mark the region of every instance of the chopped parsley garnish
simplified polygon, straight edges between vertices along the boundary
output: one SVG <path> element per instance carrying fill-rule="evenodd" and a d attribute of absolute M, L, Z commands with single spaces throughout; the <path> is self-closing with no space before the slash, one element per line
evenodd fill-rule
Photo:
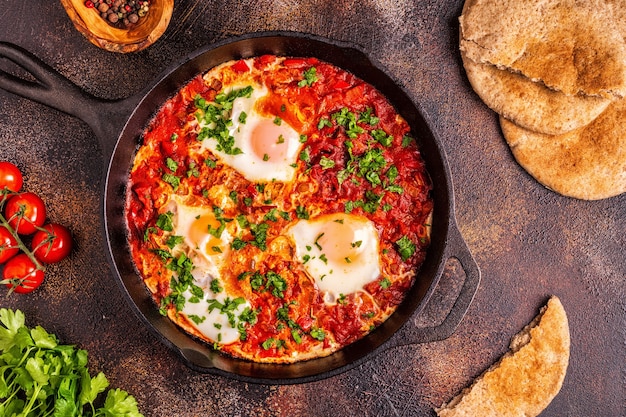
<path fill-rule="evenodd" d="M 272 208 L 269 212 L 264 215 L 264 220 L 272 221 L 274 222 L 278 221 L 278 218 L 276 216 L 277 211 L 279 211 L 275 208 Z"/>
<path fill-rule="evenodd" d="M 335 161 L 331 159 L 326 157 L 327 156 L 322 156 L 320 160 L 320 165 L 323 169 L 327 169 L 332 168 L 335 166 Z"/>
<path fill-rule="evenodd" d="M 217 164 L 214 160 L 207 158 L 204 162 L 206 166 L 208 166 L 210 168 L 216 168 Z"/>
<path fill-rule="evenodd" d="M 301 336 L 298 330 L 296 329 L 291 329 L 291 333 L 292 337 L 297 344 L 300 344 L 302 341 Z"/>
<path fill-rule="evenodd" d="M 378 124 L 379 120 L 380 119 L 373 114 L 373 109 L 369 106 L 365 111 L 361 112 L 359 116 L 358 122 L 366 123 L 372 126 Z"/>
<path fill-rule="evenodd" d="M 391 285 L 391 281 L 389 280 L 390 279 L 386 277 L 382 279 L 379 284 L 381 288 L 386 289 L 390 287 Z"/>
<path fill-rule="evenodd" d="M 309 219 L 309 214 L 305 206 L 297 206 L 295 211 L 296 213 L 297 218 L 307 220 Z"/>
<path fill-rule="evenodd" d="M 202 323 L 206 320 L 206 316 L 201 316 L 203 317 L 193 314 L 191 314 L 187 316 L 197 325 L 198 325 Z"/>
<path fill-rule="evenodd" d="M 346 305 L 347 302 L 345 294 L 341 293 L 340 294 L 339 299 L 337 301 L 338 304 L 342 305 Z"/>
<path fill-rule="evenodd" d="M 242 153 L 241 149 L 235 146 L 234 138 L 230 133 L 229 129 L 234 124 L 230 118 L 234 99 L 241 97 L 250 97 L 253 91 L 251 85 L 240 89 L 234 89 L 227 93 L 222 92 L 216 96 L 214 102 L 209 102 L 198 94 L 193 101 L 197 110 L 196 117 L 202 126 L 200 132 L 198 133 L 197 140 L 202 141 L 208 139 L 212 139 L 217 142 L 216 149 L 229 155 L 236 155 Z M 244 124 L 246 116 L 239 115 L 239 121 Z"/>
<path fill-rule="evenodd" d="M 230 297 L 226 297 L 222 303 L 215 299 L 207 300 L 208 304 L 208 312 L 211 313 L 212 311 L 217 309 L 222 314 L 226 315 L 229 323 L 232 328 L 236 328 L 236 318 L 234 312 L 238 309 L 240 305 L 245 304 L 246 300 L 242 297 L 239 297 L 232 299 Z"/>
<path fill-rule="evenodd" d="M 164 231 L 173 231 L 173 222 L 172 224 L 173 213 L 169 210 L 168 212 L 160 214 L 157 219 L 156 224 L 157 227 Z"/>
<path fill-rule="evenodd" d="M 322 128 L 327 127 L 332 127 L 332 125 L 331 121 L 327 118 L 320 118 L 319 122 L 318 123 L 317 128 L 321 130 Z"/>
<path fill-rule="evenodd" d="M 166 164 L 167 168 L 173 172 L 176 172 L 178 168 L 178 163 L 174 160 L 172 158 L 168 157 L 167 159 L 166 157 Z"/>
<path fill-rule="evenodd" d="M 200 174 L 200 172 L 195 162 L 191 161 L 189 165 L 189 168 L 186 173 L 187 177 L 189 178 L 192 176 L 196 178 L 199 178 Z"/>
<path fill-rule="evenodd" d="M 301 151 L 299 155 L 299 159 L 308 164 L 311 160 L 310 154 L 311 150 L 311 148 L 307 146 Z"/>
<path fill-rule="evenodd" d="M 303 80 L 301 80 L 298 84 L 299 87 L 311 86 L 318 80 L 317 75 L 317 71 L 315 67 L 311 67 L 309 68 L 303 72 Z"/>
<path fill-rule="evenodd" d="M 320 328 L 315 328 L 315 327 L 311 329 L 310 333 L 309 333 L 311 337 L 319 341 L 323 341 L 324 340 L 326 335 L 324 330 Z"/>
<path fill-rule="evenodd" d="M 250 285 L 253 290 L 261 292 L 270 291 L 275 297 L 282 298 L 284 297 L 284 292 L 287 288 L 287 281 L 279 274 L 273 271 L 269 271 L 265 274 L 256 271 L 248 275 L 250 278 Z"/>
<path fill-rule="evenodd" d="M 390 147 L 392 145 L 393 141 L 393 136 L 387 134 L 384 130 L 380 129 L 376 129 L 371 132 L 372 137 L 378 142 L 382 145 L 386 147 Z"/>
<path fill-rule="evenodd" d="M 250 230 L 254 238 L 255 239 L 249 243 L 255 246 L 264 252 L 267 248 L 266 243 L 267 231 L 270 226 L 266 223 L 262 223 L 258 224 L 250 224 Z"/>
<path fill-rule="evenodd" d="M 250 224 L 245 215 L 241 214 L 239 214 L 238 216 L 237 214 L 236 220 L 240 227 L 243 228 L 247 228 L 249 225 Z"/>
<path fill-rule="evenodd" d="M 269 271 L 266 275 L 267 281 L 266 288 L 270 288 L 273 295 L 280 298 L 284 298 L 284 292 L 287 288 L 287 283 L 285 279 L 281 276 L 273 271 Z"/>
<path fill-rule="evenodd" d="M 386 161 L 384 157 L 382 149 L 378 148 L 371 148 L 358 158 L 358 162 L 359 172 L 360 176 L 365 177 L 368 172 L 374 171 L 378 171 L 386 166 Z"/>
<path fill-rule="evenodd" d="M 167 183 L 171 185 L 175 191 L 177 190 L 180 185 L 181 179 L 180 177 L 174 175 L 169 173 L 165 173 L 162 177 L 162 180 Z"/>
<path fill-rule="evenodd" d="M 150 234 L 158 232 L 158 229 L 155 227 L 147 227 L 144 233 L 143 239 L 145 243 L 146 242 L 150 239 L 149 238 Z"/>
<path fill-rule="evenodd" d="M 220 283 L 219 280 L 215 279 L 213 279 L 210 284 L 210 288 L 212 292 L 217 293 L 219 293 L 223 291 L 223 288 Z"/>
<path fill-rule="evenodd" d="M 398 251 L 403 261 L 407 260 L 415 253 L 416 249 L 416 245 L 405 235 L 395 242 Z"/>
<path fill-rule="evenodd" d="M 338 112 L 332 113 L 331 118 L 336 122 L 338 126 L 344 127 L 346 134 L 349 138 L 356 138 L 360 134 L 364 132 L 363 128 L 357 124 L 357 119 L 355 113 L 351 112 L 348 108 L 344 107 Z"/>
<path fill-rule="evenodd" d="M 263 342 L 261 346 L 262 346 L 264 350 L 268 350 L 272 348 L 276 348 L 277 349 L 286 347 L 285 346 L 285 341 L 284 341 L 280 339 L 273 338 L 269 338 Z"/>
<path fill-rule="evenodd" d="M 391 165 L 388 169 L 386 173 L 387 179 L 388 179 L 390 183 L 393 183 L 398 176 L 399 174 L 397 167 L 395 165 Z"/>
<path fill-rule="evenodd" d="M 181 311 L 187 301 L 184 294 L 188 289 L 193 296 L 188 300 L 191 302 L 196 302 L 203 297 L 203 289 L 194 284 L 194 279 L 191 273 L 194 267 L 192 261 L 183 253 L 177 258 L 170 256 L 166 267 L 177 275 L 173 276 L 170 282 L 170 293 L 161 300 L 161 306 L 160 310 L 161 314 L 166 315 L 167 313 L 166 307 L 170 304 L 174 306 L 177 311 Z"/>
<path fill-rule="evenodd" d="M 175 247 L 177 245 L 183 243 L 185 237 L 181 236 L 171 235 L 173 236 L 169 236 L 166 241 L 166 245 L 171 249 Z"/>

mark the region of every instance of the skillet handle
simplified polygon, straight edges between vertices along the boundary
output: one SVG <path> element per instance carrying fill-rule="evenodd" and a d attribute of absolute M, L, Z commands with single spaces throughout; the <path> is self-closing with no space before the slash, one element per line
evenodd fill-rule
<path fill-rule="evenodd" d="M 440 324 L 430 327 L 417 327 L 414 322 L 412 327 L 409 322 L 400 329 L 389 342 L 385 350 L 397 347 L 421 343 L 426 343 L 444 340 L 452 335 L 464 317 L 476 293 L 480 283 L 481 273 L 477 263 L 473 257 L 462 236 L 456 224 L 452 222 L 444 256 L 446 264 L 453 259 L 457 260 L 463 270 L 465 277 L 463 284 L 451 309 Z M 434 302 L 432 296 L 428 303 Z M 438 285 L 442 285 L 440 279 Z"/>
<path fill-rule="evenodd" d="M 6 58 L 27 72 L 35 81 L 11 74 L 0 68 L 0 88 L 17 95 L 37 102 L 79 118 L 90 125 L 100 142 L 106 161 L 111 156 L 120 128 L 114 124 L 123 115 L 128 115 L 128 106 L 134 105 L 134 100 L 113 101 L 106 101 L 90 95 L 54 69 L 26 50 L 16 45 L 6 42 L 0 42 L 0 58 Z M 128 101 L 133 103 L 124 103 Z"/>

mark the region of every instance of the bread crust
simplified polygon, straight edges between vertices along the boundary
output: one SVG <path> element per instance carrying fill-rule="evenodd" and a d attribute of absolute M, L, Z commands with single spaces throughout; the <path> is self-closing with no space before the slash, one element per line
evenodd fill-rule
<path fill-rule="evenodd" d="M 626 98 L 614 102 L 598 117 L 588 125 L 561 135 L 546 135 L 525 129 L 501 117 L 500 122 L 503 134 L 516 160 L 529 174 L 546 187 L 563 195 L 584 200 L 596 200 L 612 197 L 626 192 Z"/>
<path fill-rule="evenodd" d="M 523 75 L 535 82 L 541 82 L 549 88 L 571 95 L 583 94 L 592 96 L 619 97 L 626 95 L 626 45 L 609 8 L 603 1 L 549 0 L 472 0 L 465 8 L 460 20 L 461 37 L 460 48 L 473 62 L 489 64 Z"/>
<path fill-rule="evenodd" d="M 497 113 L 526 129 L 546 134 L 563 134 L 590 123 L 607 108 L 612 101 L 602 97 L 579 95 L 568 95 L 561 92 L 549 89 L 542 83 L 534 82 L 523 75 L 506 70 L 502 70 L 493 65 L 477 63 L 462 53 L 463 64 L 470 82 L 474 90 L 485 103 Z"/>
<path fill-rule="evenodd" d="M 512 339 L 509 351 L 495 364 L 478 377 L 472 385 L 450 401 L 436 410 L 438 417 L 510 417 L 530 417 L 540 414 L 558 393 L 563 383 L 569 361 L 570 345 L 569 327 L 566 313 L 558 297 L 552 296 L 541 310 L 537 317 Z"/>

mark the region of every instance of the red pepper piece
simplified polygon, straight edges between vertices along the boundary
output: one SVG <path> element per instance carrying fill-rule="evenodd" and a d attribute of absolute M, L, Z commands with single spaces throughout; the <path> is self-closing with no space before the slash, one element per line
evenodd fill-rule
<path fill-rule="evenodd" d="M 232 69 L 237 72 L 245 72 L 249 71 L 249 68 L 247 64 L 244 60 L 240 60 L 238 61 L 232 65 Z"/>
<path fill-rule="evenodd" d="M 342 90 L 350 87 L 350 84 L 347 82 L 343 80 L 337 80 L 332 86 L 331 88 L 335 90 Z"/>

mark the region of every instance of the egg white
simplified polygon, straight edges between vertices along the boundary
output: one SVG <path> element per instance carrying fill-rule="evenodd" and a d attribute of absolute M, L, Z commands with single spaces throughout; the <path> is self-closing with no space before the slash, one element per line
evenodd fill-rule
<path fill-rule="evenodd" d="M 194 279 L 194 284 L 203 290 L 203 296 L 199 297 L 186 290 L 183 295 L 187 301 L 180 313 L 186 316 L 197 330 L 213 341 L 225 344 L 232 343 L 239 339 L 239 315 L 252 305 L 246 301 L 229 312 L 235 319 L 234 325 L 230 323 L 229 316 L 218 308 L 209 309 L 213 300 L 224 305 L 229 300 L 236 299 L 237 295 L 229 293 L 228 288 L 220 283 L 220 270 L 224 268 L 233 237 L 225 228 L 218 237 L 204 230 L 198 230 L 198 220 L 206 216 L 214 216 L 213 211 L 207 207 L 186 205 L 178 195 L 172 195 L 167 207 L 172 214 L 172 221 L 173 229 L 170 235 L 183 237 L 183 244 L 173 250 L 184 251 L 194 265 L 191 274 Z M 207 251 L 207 244 L 219 247 L 219 251 Z M 211 285 L 216 279 L 219 284 L 219 291 L 215 292 Z"/>
<path fill-rule="evenodd" d="M 251 182 L 268 182 L 272 181 L 285 182 L 292 181 L 295 175 L 296 169 L 295 165 L 302 145 L 299 133 L 286 122 L 275 116 L 260 114 L 256 108 L 257 101 L 267 95 L 268 91 L 265 87 L 256 85 L 249 97 L 239 97 L 234 100 L 230 120 L 229 134 L 234 138 L 234 147 L 239 148 L 241 153 L 233 155 L 217 150 L 217 140 L 204 140 L 202 145 L 210 150 L 220 158 L 223 162 L 237 171 Z M 278 133 L 270 141 L 274 141 L 271 146 L 280 146 L 282 151 L 280 157 L 266 157 L 255 152 L 255 133 L 262 124 L 276 124 L 275 128 Z M 238 86 L 232 88 L 242 88 L 246 86 Z M 232 91 L 231 87 L 224 92 Z M 204 127 L 201 122 L 200 127 Z"/>
<path fill-rule="evenodd" d="M 332 215 L 321 216 L 308 220 L 300 220 L 288 229 L 288 233 L 295 245 L 297 258 L 301 263 L 307 274 L 313 279 L 315 284 L 324 295 L 325 302 L 334 303 L 343 296 L 363 290 L 365 285 L 375 280 L 380 276 L 379 243 L 378 232 L 371 221 L 363 217 L 339 213 Z M 344 236 L 350 236 L 349 241 L 345 241 Z"/>
<path fill-rule="evenodd" d="M 194 264 L 193 275 L 199 283 L 206 279 L 210 279 L 220 276 L 219 272 L 230 249 L 230 244 L 234 238 L 225 228 L 219 237 L 212 235 L 207 228 L 200 231 L 198 220 L 204 216 L 214 217 L 213 211 L 207 207 L 186 205 L 180 197 L 174 194 L 168 204 L 168 210 L 173 213 L 172 221 L 173 227 L 172 235 L 181 236 L 187 249 L 186 254 Z M 219 248 L 219 252 L 211 251 L 207 246 Z"/>

